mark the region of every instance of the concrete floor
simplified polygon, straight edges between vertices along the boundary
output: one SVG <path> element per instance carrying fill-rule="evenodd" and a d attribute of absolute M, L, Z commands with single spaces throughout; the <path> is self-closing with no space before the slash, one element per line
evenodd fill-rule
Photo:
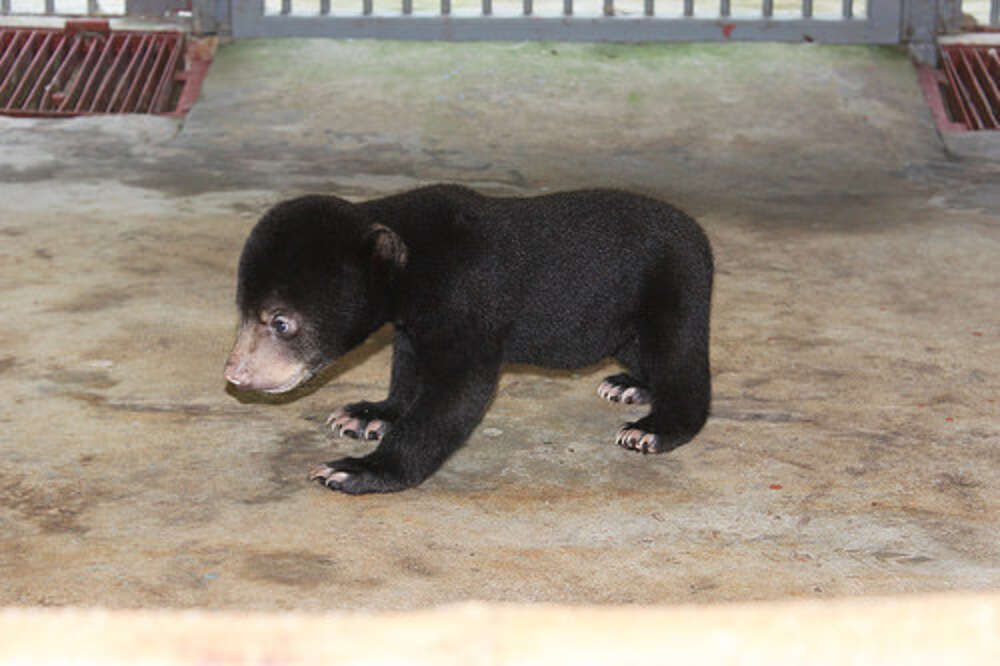
<path fill-rule="evenodd" d="M 0 604 L 263 609 L 410 608 L 466 599 L 584 603 L 646 603 L 848 596 L 1000 588 L 1000 165 L 947 160 L 906 57 L 896 50 L 807 45 L 639 46 L 540 44 L 459 45 L 260 40 L 221 47 L 200 101 L 183 125 L 167 119 L 0 120 Z M 669 199 L 700 218 L 714 244 L 718 269 L 713 314 L 714 416 L 696 441 L 668 455 L 641 457 L 613 445 L 618 425 L 640 411 L 602 402 L 594 388 L 610 366 L 556 374 L 511 367 L 481 427 L 440 472 L 418 489 L 394 495 L 347 497 L 306 482 L 310 465 L 366 448 L 326 434 L 322 420 L 339 403 L 384 394 L 388 379 L 387 330 L 336 367 L 325 383 L 282 402 L 242 401 L 227 391 L 220 372 L 234 332 L 234 267 L 245 235 L 268 204 L 310 190 L 363 198 L 433 181 L 457 181 L 494 193 L 521 195 L 586 185 L 625 187 Z"/>

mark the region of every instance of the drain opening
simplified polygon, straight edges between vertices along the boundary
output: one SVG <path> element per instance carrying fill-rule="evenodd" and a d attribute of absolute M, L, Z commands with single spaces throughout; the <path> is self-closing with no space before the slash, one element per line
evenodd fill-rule
<path fill-rule="evenodd" d="M 112 31 L 106 20 L 82 19 L 67 21 L 65 29 L 23 28 L 0 28 L 0 115 L 56 117 L 117 113 L 182 115 L 188 111 L 196 98 L 210 61 L 202 55 L 203 50 L 187 48 L 184 34 L 177 31 Z"/>
<path fill-rule="evenodd" d="M 920 71 L 921 82 L 939 128 L 943 131 L 965 131 L 1000 130 L 1000 45 L 968 44 L 947 44 L 940 47 L 941 68 L 937 69 L 923 66 Z"/>

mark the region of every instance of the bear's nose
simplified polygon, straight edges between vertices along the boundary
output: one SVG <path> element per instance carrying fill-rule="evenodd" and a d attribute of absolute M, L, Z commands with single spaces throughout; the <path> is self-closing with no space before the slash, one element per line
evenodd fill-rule
<path fill-rule="evenodd" d="M 224 372 L 225 379 L 230 383 L 237 387 L 245 387 L 250 381 L 250 377 L 249 372 L 245 364 L 234 358 L 230 358 L 227 362 Z"/>

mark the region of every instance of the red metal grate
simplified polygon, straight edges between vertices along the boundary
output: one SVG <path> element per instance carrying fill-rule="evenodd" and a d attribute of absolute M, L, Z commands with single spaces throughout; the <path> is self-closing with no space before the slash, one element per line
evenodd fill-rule
<path fill-rule="evenodd" d="M 939 127 L 943 131 L 1000 130 L 1000 45 L 947 44 L 940 47 L 941 68 L 937 70 L 922 66 L 920 73 L 921 82 Z"/>
<path fill-rule="evenodd" d="M 43 116 L 54 117 L 114 113 L 133 113 L 179 115 L 187 112 L 193 103 L 209 61 L 185 57 L 185 34 L 175 31 L 151 32 L 111 31 L 106 20 L 68 20 L 65 29 L 0 28 L 0 114 L 20 116 Z M 186 60 L 189 65 L 187 72 L 183 68 Z"/>

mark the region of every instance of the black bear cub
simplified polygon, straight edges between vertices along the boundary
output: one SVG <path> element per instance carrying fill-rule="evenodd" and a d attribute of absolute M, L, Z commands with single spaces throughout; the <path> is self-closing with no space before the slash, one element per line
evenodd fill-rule
<path fill-rule="evenodd" d="M 476 428 L 495 391 L 502 362 L 522 363 L 562 369 L 579 368 L 612 356 L 626 372 L 605 378 L 597 392 L 610 401 L 652 404 L 648 415 L 619 429 L 617 444 L 642 453 L 663 453 L 691 440 L 705 424 L 710 404 L 709 325 L 713 264 L 710 245 L 699 224 L 680 210 L 651 198 L 614 190 L 587 190 L 524 198 L 493 198 L 456 185 L 435 185 L 358 204 L 330 196 L 307 196 L 279 203 L 263 216 L 247 240 L 240 259 L 236 299 L 242 319 L 235 345 L 225 368 L 225 378 L 236 388 L 280 393 L 295 388 L 389 321 L 395 328 L 390 387 L 386 400 L 348 404 L 333 412 L 328 422 L 338 435 L 378 440 L 377 448 L 365 457 L 340 459 L 314 467 L 309 477 L 347 494 L 396 491 L 418 485 L 439 468 Z"/>

